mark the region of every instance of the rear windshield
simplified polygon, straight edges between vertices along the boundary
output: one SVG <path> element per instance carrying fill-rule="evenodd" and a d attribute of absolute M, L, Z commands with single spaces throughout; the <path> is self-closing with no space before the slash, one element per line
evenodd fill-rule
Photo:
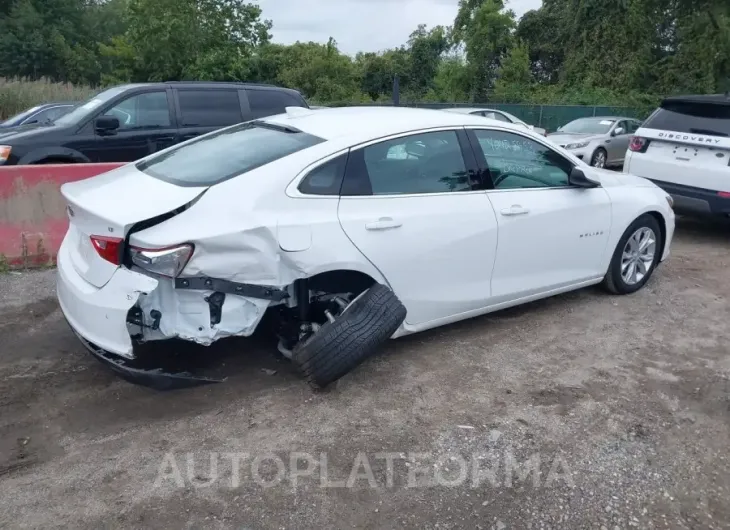
<path fill-rule="evenodd" d="M 181 186 L 210 186 L 239 175 L 324 141 L 324 139 L 295 130 L 259 122 L 248 122 L 217 131 L 181 146 L 136 163 L 137 169 L 159 179 Z"/>
<path fill-rule="evenodd" d="M 730 105 L 707 104 L 684 102 L 667 102 L 650 116 L 642 126 L 646 128 L 687 133 L 726 137 L 730 136 Z"/>

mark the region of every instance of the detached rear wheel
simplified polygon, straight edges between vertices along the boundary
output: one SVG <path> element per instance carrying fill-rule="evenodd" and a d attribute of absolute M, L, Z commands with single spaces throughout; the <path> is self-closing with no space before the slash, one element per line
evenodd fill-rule
<path fill-rule="evenodd" d="M 355 298 L 336 315 L 328 314 L 328 321 L 321 325 L 308 337 L 296 344 L 292 352 L 292 360 L 312 386 L 322 388 L 342 377 L 374 354 L 395 332 L 405 319 L 406 309 L 391 290 L 381 284 L 375 284 Z"/>
<path fill-rule="evenodd" d="M 647 214 L 639 217 L 628 227 L 617 245 L 603 285 L 611 292 L 615 294 L 628 294 L 638 291 L 646 284 L 654 271 L 660 258 L 661 242 L 661 232 L 657 219 Z"/>

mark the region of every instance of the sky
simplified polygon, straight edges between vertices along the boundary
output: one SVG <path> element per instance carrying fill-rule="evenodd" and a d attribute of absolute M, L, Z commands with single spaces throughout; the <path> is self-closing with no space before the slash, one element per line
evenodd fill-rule
<path fill-rule="evenodd" d="M 341 51 L 353 55 L 359 51 L 379 51 L 405 44 L 410 34 L 421 22 L 429 27 L 437 25 L 452 25 L 458 8 L 458 0 L 252 0 L 262 8 L 264 18 L 273 21 L 273 42 L 288 44 L 298 41 L 326 43 L 330 36 L 336 40 Z M 539 8 L 542 0 L 508 0 L 507 7 L 515 11 L 518 17 L 529 10 Z"/>

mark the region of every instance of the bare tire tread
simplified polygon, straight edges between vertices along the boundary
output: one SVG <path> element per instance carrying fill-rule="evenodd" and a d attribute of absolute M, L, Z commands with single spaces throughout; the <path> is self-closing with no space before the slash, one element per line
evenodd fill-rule
<path fill-rule="evenodd" d="M 313 335 L 307 340 L 296 345 L 293 351 L 293 360 L 310 384 L 317 387 L 324 387 L 338 379 L 356 367 L 376 352 L 378 348 L 392 336 L 405 319 L 406 309 L 393 292 L 384 285 L 376 284 L 363 296 L 354 302 L 344 315 L 339 317 L 333 322 L 327 322 Z"/>

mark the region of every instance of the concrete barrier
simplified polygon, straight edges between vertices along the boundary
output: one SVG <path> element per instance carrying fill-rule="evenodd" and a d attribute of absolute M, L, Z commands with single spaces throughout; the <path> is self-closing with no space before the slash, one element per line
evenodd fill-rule
<path fill-rule="evenodd" d="M 60 192 L 60 186 L 64 183 L 85 179 L 121 166 L 124 163 L 104 163 L 102 164 L 80 164 L 36 165 L 0 167 L 0 266 L 25 267 L 49 265 L 54 262 L 58 249 L 68 227 L 65 202 Z"/>

